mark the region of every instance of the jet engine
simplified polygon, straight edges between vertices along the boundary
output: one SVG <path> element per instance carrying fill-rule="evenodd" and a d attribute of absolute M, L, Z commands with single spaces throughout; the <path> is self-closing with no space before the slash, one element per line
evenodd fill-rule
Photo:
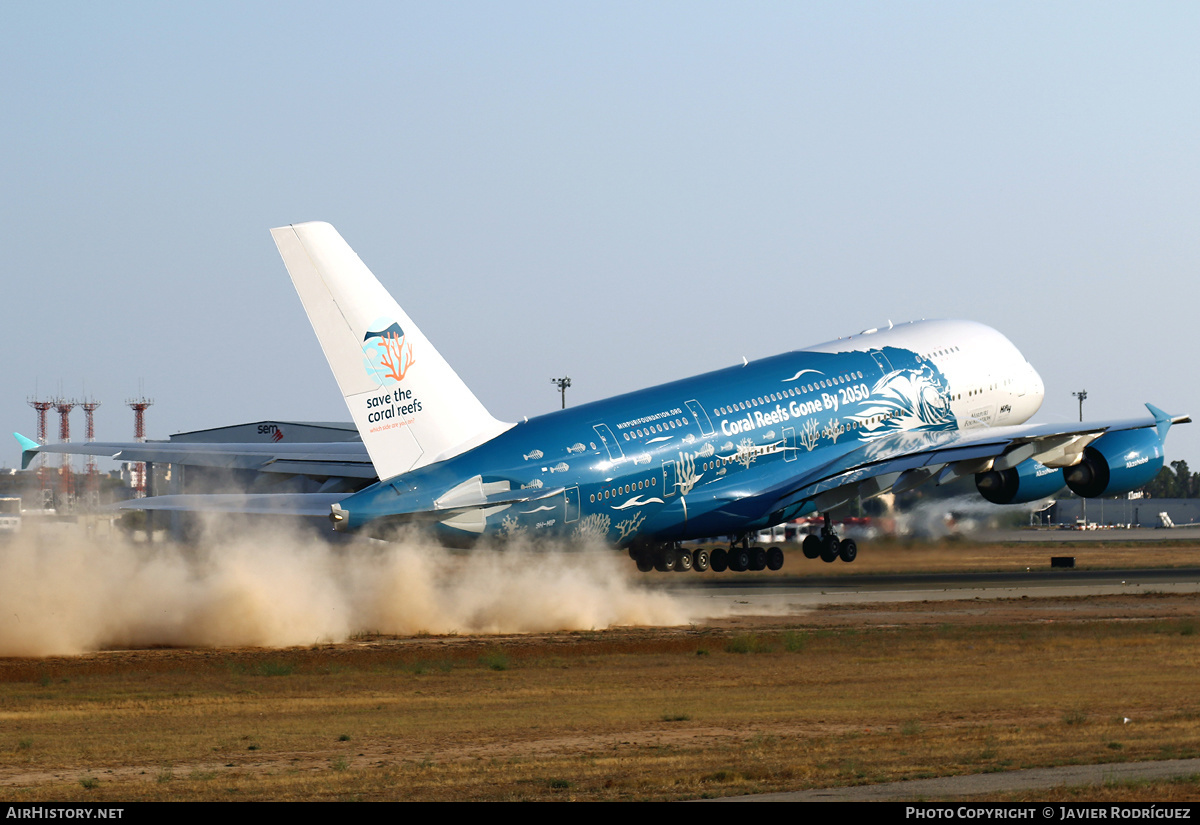
<path fill-rule="evenodd" d="M 1061 469 L 1047 467 L 1032 459 L 1027 459 L 1015 467 L 1001 471 L 994 470 L 975 474 L 976 489 L 987 500 L 996 504 L 1011 504 L 1035 501 L 1051 496 L 1064 486 L 1064 475 Z"/>
<path fill-rule="evenodd" d="M 1083 497 L 1093 497 L 1105 494 L 1120 494 L 1140 487 L 1152 480 L 1164 465 L 1163 445 L 1154 429 L 1140 429 L 1106 433 L 1086 447 L 1081 462 L 1064 470 L 1065 483 L 1074 492 Z"/>

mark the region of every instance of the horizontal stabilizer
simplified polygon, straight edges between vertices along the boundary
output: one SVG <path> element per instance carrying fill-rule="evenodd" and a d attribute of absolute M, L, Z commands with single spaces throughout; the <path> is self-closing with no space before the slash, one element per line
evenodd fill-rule
<path fill-rule="evenodd" d="M 561 487 L 533 490 L 515 490 L 491 494 L 475 502 L 465 503 L 460 502 L 448 507 L 442 508 L 437 512 L 442 513 L 448 511 L 465 510 L 527 503 L 546 499 L 562 494 L 566 488 Z"/>

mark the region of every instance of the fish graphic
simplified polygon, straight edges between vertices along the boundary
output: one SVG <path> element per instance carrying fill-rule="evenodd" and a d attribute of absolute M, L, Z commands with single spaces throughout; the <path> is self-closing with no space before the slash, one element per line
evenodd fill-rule
<path fill-rule="evenodd" d="M 539 489 L 543 487 L 543 482 L 539 479 L 535 479 L 530 482 L 526 484 L 522 485 L 522 489 Z"/>
<path fill-rule="evenodd" d="M 652 462 L 652 457 L 647 453 L 642 453 L 633 457 L 634 466 L 644 463 L 648 464 Z"/>
<path fill-rule="evenodd" d="M 573 445 L 567 448 L 568 454 L 580 453 L 584 452 L 586 448 L 582 443 L 577 442 Z"/>
<path fill-rule="evenodd" d="M 564 462 L 560 462 L 560 463 L 548 469 L 551 473 L 558 472 L 564 472 L 569 470 L 569 465 Z"/>
<path fill-rule="evenodd" d="M 542 451 L 536 449 L 528 454 L 523 456 L 524 460 L 534 460 L 541 459 L 544 455 Z"/>

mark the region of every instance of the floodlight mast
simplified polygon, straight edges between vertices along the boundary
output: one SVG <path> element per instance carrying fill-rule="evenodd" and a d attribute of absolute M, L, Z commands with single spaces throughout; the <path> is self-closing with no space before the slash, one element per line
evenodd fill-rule
<path fill-rule="evenodd" d="M 562 399 L 562 409 L 565 409 L 565 392 L 567 388 L 571 386 L 571 379 L 568 377 L 563 377 L 561 378 L 551 378 L 551 382 L 557 385 L 560 391 Z"/>

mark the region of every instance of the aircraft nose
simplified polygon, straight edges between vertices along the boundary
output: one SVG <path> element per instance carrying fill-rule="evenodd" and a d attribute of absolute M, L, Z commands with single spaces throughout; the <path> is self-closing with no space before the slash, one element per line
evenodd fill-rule
<path fill-rule="evenodd" d="M 1040 407 L 1044 398 L 1044 383 L 1040 375 L 1032 365 L 1027 362 L 1028 372 L 1028 395 L 1032 397 L 1033 401 L 1034 411 Z"/>

